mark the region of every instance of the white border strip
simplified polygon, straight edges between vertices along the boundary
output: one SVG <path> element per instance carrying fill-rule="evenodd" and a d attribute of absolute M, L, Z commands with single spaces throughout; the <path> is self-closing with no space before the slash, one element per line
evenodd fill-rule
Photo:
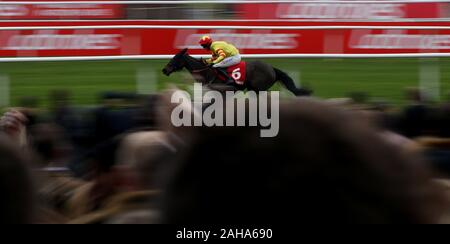
<path fill-rule="evenodd" d="M 170 1 L 38 1 L 34 2 L 26 1 L 13 1 L 7 2 L 1 1 L 0 5 L 28 4 L 31 5 L 46 5 L 69 4 L 147 4 L 170 5 L 193 4 L 215 4 L 213 3 L 222 4 L 271 4 L 290 3 L 305 4 L 309 3 L 320 4 L 380 4 L 411 3 L 446 3 L 450 2 L 450 0 L 432 0 L 434 1 L 426 0 L 382 0 L 376 1 L 377 0 L 348 1 L 336 1 L 328 0 L 320 1 L 322 0 L 314 1 L 309 0 L 303 1 L 295 0 L 273 1 L 258 1 L 250 0 L 246 1 L 240 0 L 231 1 L 223 0 L 187 1 L 175 1 Z"/>
<path fill-rule="evenodd" d="M 367 23 L 374 23 L 372 22 L 380 23 L 389 22 L 387 23 L 398 22 L 404 23 L 407 22 L 415 23 L 413 22 L 428 22 L 432 23 L 437 22 L 442 22 L 446 23 L 450 21 L 450 17 L 448 18 L 418 18 L 420 19 L 410 18 L 378 19 L 377 20 L 369 19 L 224 19 L 220 20 L 214 19 L 62 19 L 51 19 L 47 20 L 37 19 L 38 20 L 25 19 L 21 20 L 21 19 L 16 20 L 8 19 L 0 19 L 0 23 L 16 23 L 20 24 L 25 23 L 50 23 L 54 22 L 71 23 L 77 23 L 81 24 L 84 22 L 100 22 L 104 23 L 125 22 L 147 22 L 155 24 L 159 24 L 158 22 L 166 24 L 172 22 L 178 23 L 181 22 L 195 22 L 209 24 L 212 22 L 217 23 L 223 23 L 227 24 L 231 22 L 257 22 L 255 23 L 272 22 L 286 23 L 295 22 L 301 23 L 322 22 L 334 22 L 332 23 L 341 22 L 347 22 L 352 23 L 356 22 Z"/>
<path fill-rule="evenodd" d="M 240 55 L 244 58 L 415 58 L 438 57 L 450 57 L 450 53 L 400 53 L 396 54 L 246 54 Z M 43 61 L 41 62 L 64 61 L 102 61 L 125 60 L 165 60 L 170 59 L 175 55 L 121 55 L 119 56 L 77 56 L 55 57 L 22 57 L 0 58 L 0 62 L 36 62 Z M 202 55 L 191 55 L 197 58 L 208 56 Z"/>
<path fill-rule="evenodd" d="M 397 30 L 401 29 L 420 30 L 449 30 L 450 26 L 193 26 L 171 25 L 100 25 L 96 26 L 30 26 L 8 27 L 0 27 L 0 30 L 50 30 L 48 29 L 56 30 L 79 29 L 209 29 L 246 29 L 259 30 L 263 29 L 282 30 L 324 30 L 347 29 L 376 29 Z"/>

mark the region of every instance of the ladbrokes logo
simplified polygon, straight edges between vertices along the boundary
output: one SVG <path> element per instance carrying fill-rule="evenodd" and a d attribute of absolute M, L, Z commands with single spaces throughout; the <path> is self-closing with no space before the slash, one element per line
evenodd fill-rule
<path fill-rule="evenodd" d="M 20 34 L 12 35 L 8 38 L 5 45 L 0 49 L 7 50 L 101 50 L 116 49 L 120 47 L 120 41 L 121 35 L 117 34 L 66 34 L 50 33 L 46 34 L 38 33 L 37 34 L 25 35 Z"/>
<path fill-rule="evenodd" d="M 110 17 L 114 15 L 114 12 L 111 6 L 106 5 L 90 4 L 62 4 L 60 5 L 38 5 L 34 7 L 33 14 L 35 16 L 54 16 L 58 17 L 63 16 L 101 16 Z"/>
<path fill-rule="evenodd" d="M 10 17 L 25 16 L 29 14 L 29 9 L 26 7 L 22 5 L 0 5 L 0 17 Z"/>
<path fill-rule="evenodd" d="M 277 10 L 277 18 L 303 18 L 307 19 L 312 18 L 325 19 L 329 18 L 350 19 L 384 19 L 401 18 L 405 17 L 404 4 L 344 4 L 340 3 L 334 4 L 323 4 L 317 3 L 305 4 L 294 4 L 286 5 L 280 4 Z"/>
<path fill-rule="evenodd" d="M 376 34 L 373 33 L 369 30 L 356 30 L 351 33 L 350 47 L 360 49 L 427 49 L 431 50 L 450 49 L 450 35 L 438 35 L 416 34 L 408 34 L 408 32 L 404 30 L 385 31 L 384 33 Z"/>
<path fill-rule="evenodd" d="M 286 34 L 272 33 L 269 31 L 256 31 L 248 33 L 237 33 L 228 30 L 224 31 L 217 31 L 209 33 L 203 33 L 199 34 L 191 30 L 178 30 L 174 46 L 180 49 L 184 48 L 195 49 L 201 49 L 201 45 L 198 45 L 198 40 L 203 36 L 207 34 L 211 36 L 213 39 L 222 40 L 233 44 L 240 49 L 292 49 L 297 48 L 298 44 L 297 39 L 299 35 L 297 34 Z"/>

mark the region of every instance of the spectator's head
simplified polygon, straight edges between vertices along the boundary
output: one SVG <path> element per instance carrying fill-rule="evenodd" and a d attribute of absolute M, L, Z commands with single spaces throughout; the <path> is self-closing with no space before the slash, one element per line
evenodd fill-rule
<path fill-rule="evenodd" d="M 391 108 L 392 110 L 392 104 L 391 104 L 387 101 L 383 99 L 377 99 L 373 101 L 374 110 L 382 112 L 388 112 Z"/>
<path fill-rule="evenodd" d="M 351 98 L 354 103 L 359 104 L 363 104 L 367 103 L 369 99 L 369 95 L 365 92 L 352 92 L 350 93 L 349 94 L 350 99 Z"/>
<path fill-rule="evenodd" d="M 105 92 L 103 93 L 102 93 L 100 98 L 101 100 L 101 104 L 105 105 L 106 107 L 115 108 L 124 108 L 132 106 L 135 106 L 138 101 L 139 96 L 136 95 L 138 94 L 133 93 L 113 92 Z"/>
<path fill-rule="evenodd" d="M 282 221 L 293 222 L 407 223 L 427 223 L 437 221 L 443 202 L 439 190 L 430 183 L 426 170 L 417 158 L 406 154 L 398 147 L 389 143 L 365 123 L 361 123 L 350 113 L 306 99 L 280 105 L 280 128 L 279 135 L 273 138 L 259 138 L 259 127 L 202 127 L 188 143 L 188 148 L 178 162 L 178 167 L 174 172 L 162 205 L 164 218 L 168 223 L 189 222 L 246 223 Z"/>
<path fill-rule="evenodd" d="M 50 101 L 53 108 L 53 109 L 62 108 L 63 108 L 69 105 L 70 104 L 71 94 L 69 90 L 51 90 L 49 94 Z"/>
<path fill-rule="evenodd" d="M 157 183 L 160 182 L 159 178 L 164 168 L 168 167 L 177 150 L 168 140 L 168 136 L 165 132 L 157 131 L 152 131 L 148 132 L 141 132 L 133 133 L 125 137 L 118 152 L 118 164 L 117 168 L 123 178 L 130 188 L 139 189 L 158 189 Z"/>
<path fill-rule="evenodd" d="M 20 98 L 19 105 L 20 107 L 29 108 L 37 108 L 39 105 L 39 101 L 37 97 L 31 96 L 25 96 Z"/>
<path fill-rule="evenodd" d="M 32 219 L 32 212 L 33 202 L 31 181 L 27 166 L 28 168 L 28 163 L 23 154 L 15 145 L 11 145 L 7 139 L 0 137 L 0 194 L 1 198 L 0 205 L 0 224 L 22 224 L 31 223 Z"/>
<path fill-rule="evenodd" d="M 65 139 L 64 134 L 64 130 L 58 126 L 54 124 L 44 123 L 40 123 L 42 124 L 37 124 L 31 127 L 29 131 L 30 137 L 30 146 L 32 147 L 39 158 L 44 165 L 44 166 L 50 163 L 64 163 L 68 161 L 72 149 L 70 143 Z"/>
<path fill-rule="evenodd" d="M 136 115 L 136 119 L 138 126 L 147 128 L 148 129 L 157 129 L 157 108 L 160 97 L 160 96 L 156 94 L 151 94 L 153 95 L 143 95 L 139 97 L 138 102 L 139 111 Z"/>
<path fill-rule="evenodd" d="M 406 91 L 406 96 L 408 101 L 415 103 L 422 103 L 426 101 L 427 99 L 424 92 L 421 89 L 417 88 L 407 88 Z"/>

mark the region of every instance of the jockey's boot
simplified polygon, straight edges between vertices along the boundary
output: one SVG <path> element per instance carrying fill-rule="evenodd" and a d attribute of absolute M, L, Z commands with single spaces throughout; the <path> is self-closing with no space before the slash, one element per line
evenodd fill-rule
<path fill-rule="evenodd" d="M 228 85 L 234 85 L 235 82 L 233 78 L 229 76 L 227 72 L 227 68 L 217 68 L 218 72 L 224 76 L 225 78 L 225 84 Z"/>

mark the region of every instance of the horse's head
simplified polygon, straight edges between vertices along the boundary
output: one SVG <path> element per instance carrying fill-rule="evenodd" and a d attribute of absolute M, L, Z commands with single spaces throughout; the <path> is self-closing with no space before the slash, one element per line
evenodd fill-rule
<path fill-rule="evenodd" d="M 184 68 L 186 63 L 184 57 L 187 52 L 187 50 L 189 49 L 185 48 L 175 55 L 164 68 L 162 71 L 166 76 L 169 76 L 171 73 L 176 72 Z"/>

